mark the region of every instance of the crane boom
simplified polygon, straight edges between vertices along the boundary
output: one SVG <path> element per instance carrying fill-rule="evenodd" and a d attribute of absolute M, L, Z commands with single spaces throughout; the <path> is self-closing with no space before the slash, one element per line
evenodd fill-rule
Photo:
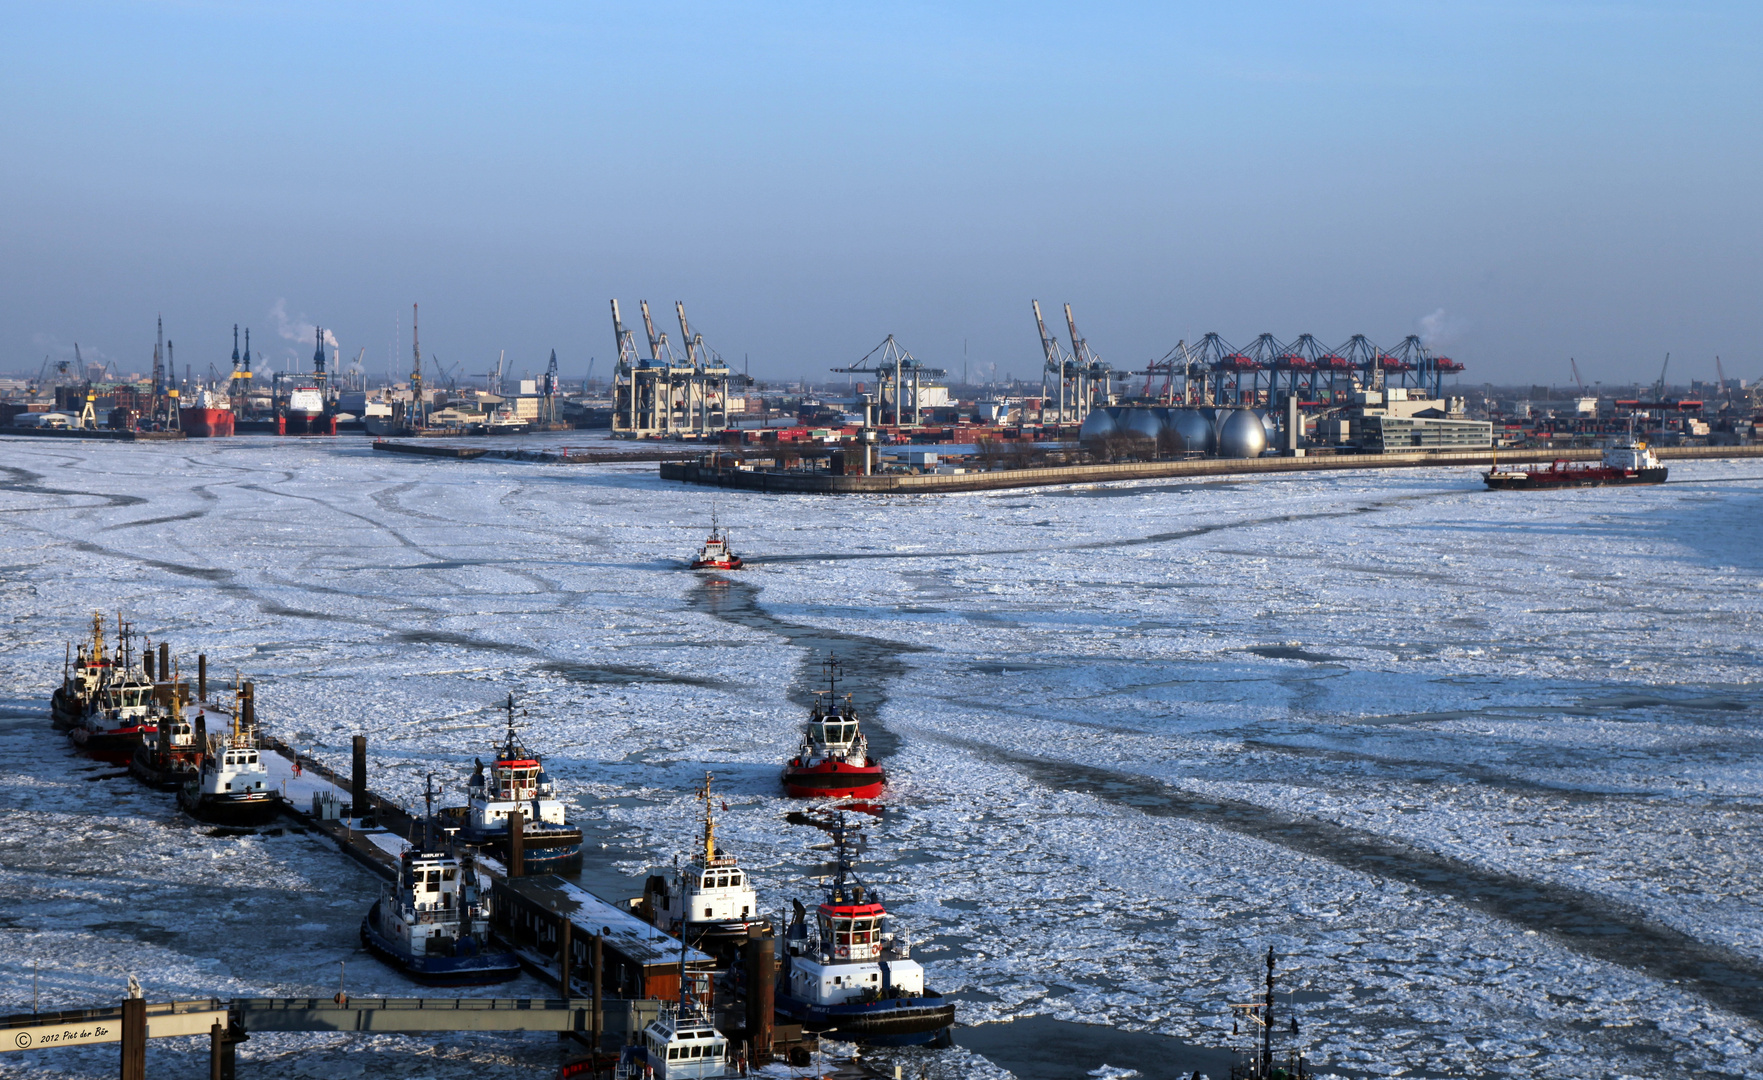
<path fill-rule="evenodd" d="M 682 333 L 682 341 L 686 350 L 688 363 L 694 367 L 698 366 L 698 357 L 696 344 L 690 331 L 682 302 L 676 300 L 676 309 Z"/>
<path fill-rule="evenodd" d="M 640 300 L 639 303 L 650 346 L 650 358 L 652 362 L 658 363 L 660 359 L 660 339 L 655 330 L 646 300 Z"/>
<path fill-rule="evenodd" d="M 1056 340 L 1050 335 L 1045 326 L 1041 311 L 1037 300 L 1031 300 L 1032 307 L 1043 347 L 1045 358 L 1050 370 L 1055 370 L 1059 368 L 1058 346 Z"/>

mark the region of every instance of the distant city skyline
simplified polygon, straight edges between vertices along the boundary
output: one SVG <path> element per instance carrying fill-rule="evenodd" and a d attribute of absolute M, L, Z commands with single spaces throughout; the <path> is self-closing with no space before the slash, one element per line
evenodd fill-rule
<path fill-rule="evenodd" d="M 145 371 L 161 314 L 181 368 L 226 370 L 236 322 L 275 368 L 310 361 L 314 323 L 334 332 L 346 367 L 361 349 L 369 377 L 409 372 L 411 302 L 421 303 L 424 360 L 481 374 L 506 350 L 511 370 L 540 372 L 555 348 L 565 376 L 607 375 L 615 355 L 608 300 L 648 300 L 676 343 L 675 300 L 723 359 L 766 380 L 827 379 L 892 333 L 925 364 L 1036 381 L 1041 358 L 1029 300 L 1053 314 L 1069 302 L 1091 347 L 1116 369 L 1136 369 L 1211 330 L 1242 347 L 1261 333 L 1395 344 L 1410 333 L 1468 365 L 1460 384 L 1571 384 L 1570 355 L 1588 384 L 1652 383 L 1668 351 L 1674 381 L 1763 377 L 1763 214 L 1754 191 L 1763 149 L 1763 12 L 1744 4 L 1397 4 L 820 6 L 405 6 L 96 4 L 20 7 L 8 13 L 0 178 L 0 370 L 23 374 L 73 354 Z"/>

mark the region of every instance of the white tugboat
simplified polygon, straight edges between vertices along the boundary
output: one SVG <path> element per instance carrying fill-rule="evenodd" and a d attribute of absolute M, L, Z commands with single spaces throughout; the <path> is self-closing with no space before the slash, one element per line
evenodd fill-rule
<path fill-rule="evenodd" d="M 199 820 L 222 825 L 253 826 L 267 823 L 279 813 L 282 800 L 269 783 L 268 773 L 258 745 L 254 704 L 254 687 L 248 682 L 239 688 L 227 733 L 216 735 L 207 731 L 206 714 L 199 715 L 196 727 L 197 771 L 185 780 L 178 793 L 179 806 Z"/>
<path fill-rule="evenodd" d="M 518 811 L 522 816 L 523 860 L 527 873 L 548 873 L 569 868 L 581 858 L 582 835 L 580 827 L 568 821 L 564 804 L 556 797 L 555 787 L 538 755 L 521 744 L 514 728 L 514 704 L 510 693 L 507 702 L 507 729 L 505 741 L 487 772 L 480 758 L 467 786 L 468 806 L 443 809 L 442 826 L 453 830 L 456 841 L 489 848 L 504 859 L 510 858 L 509 833 L 511 815 Z"/>
<path fill-rule="evenodd" d="M 648 877 L 643 897 L 635 903 L 638 911 L 657 927 L 709 952 L 735 948 L 747 940 L 754 928 L 765 925 L 759 914 L 756 891 L 735 857 L 716 845 L 711 773 L 707 772 L 698 794 L 704 803 L 703 847 L 688 863 L 675 867 L 671 878 L 658 874 Z"/>
<path fill-rule="evenodd" d="M 95 635 L 94 651 L 105 661 L 96 668 L 101 672 L 94 691 L 82 698 L 83 707 L 74 719 L 68 734 L 77 747 L 93 758 L 126 766 L 152 726 L 149 714 L 154 695 L 154 682 L 145 672 L 130 646 L 133 635 L 130 627 L 119 620 L 118 631 L 119 647 L 107 657 L 102 657 L 102 640 Z"/>
<path fill-rule="evenodd" d="M 683 1000 L 679 1005 L 665 1004 L 656 1019 L 644 1027 L 630 1056 L 633 1064 L 644 1066 L 654 1080 L 695 1080 L 726 1075 L 730 1066 L 727 1038 L 713 1026 L 701 1007 Z"/>
<path fill-rule="evenodd" d="M 422 847 L 405 849 L 401 854 L 396 892 L 386 890 L 364 918 L 360 932 L 362 944 L 380 960 L 413 979 L 431 985 L 479 985 L 505 981 L 519 975 L 520 963 L 516 955 L 491 945 L 487 912 L 483 906 L 478 872 L 470 854 L 457 855 L 434 844 L 432 828 L 425 827 Z M 432 787 L 426 793 L 432 807 Z"/>
<path fill-rule="evenodd" d="M 776 1009 L 814 1031 L 834 1032 L 839 1039 L 883 1045 L 947 1045 L 954 1018 L 954 1004 L 926 987 L 923 967 L 910 958 L 910 947 L 903 936 L 895 932 L 879 893 L 858 879 L 851 862 L 849 841 L 860 839 L 841 814 L 828 828 L 834 840 L 833 878 L 817 911 L 813 933 L 799 900 L 785 938 L 786 951 L 776 998 Z"/>

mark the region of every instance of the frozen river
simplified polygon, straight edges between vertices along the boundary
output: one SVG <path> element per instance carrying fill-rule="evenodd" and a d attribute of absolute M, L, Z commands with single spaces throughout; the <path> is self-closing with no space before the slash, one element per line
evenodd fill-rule
<path fill-rule="evenodd" d="M 243 438 L 158 446 L 0 438 L 0 807 L 0 1009 L 52 1008 L 114 1000 L 132 972 L 152 998 L 334 994 L 340 971 L 352 995 L 415 993 L 355 946 L 356 926 L 378 882 L 309 835 L 214 836 L 176 815 L 170 801 L 69 753 L 44 716 L 66 642 L 81 637 L 94 609 L 122 613 L 184 658 L 256 679 L 265 727 L 346 769 L 349 735 L 369 735 L 376 790 L 414 804 L 428 770 L 455 792 L 495 737 L 507 693 L 591 838 L 586 880 L 609 891 L 685 849 L 696 823 L 689 789 L 710 768 L 730 804 L 720 830 L 776 912 L 812 895 L 801 874 L 822 834 L 788 824 L 776 786 L 829 650 L 839 656 L 894 779 L 865 862 L 964 1024 L 1079 1022 L 1221 1046 L 1272 945 L 1311 1058 L 1344 1076 L 1687 1077 L 1763 1071 L 1763 781 L 1757 636 L 1763 628 L 1763 462 L 1679 462 L 1666 487 L 1494 495 L 1467 469 L 1397 470 L 908 498 L 826 498 L 690 489 L 657 481 L 653 465 L 569 467 L 376 456 L 364 441 Z M 241 1075 L 538 1076 L 559 1054 L 552 1036 L 420 1042 L 387 1037 L 258 1036 L 241 1048 Z M 1160 1078 L 1184 1067 L 1139 1036 L 1091 1042 L 1096 1060 L 1037 1066 L 1040 1080 L 1110 1064 Z M 0 1077 L 113 1075 L 112 1049 L 0 1054 Z M 750 567 L 721 581 L 681 570 L 714 506 Z M 958 1049 L 908 1061 L 936 1077 L 996 1072 Z M 207 1048 L 154 1045 L 149 1058 L 195 1076 Z M 498 994 L 542 994 L 528 979 Z"/>

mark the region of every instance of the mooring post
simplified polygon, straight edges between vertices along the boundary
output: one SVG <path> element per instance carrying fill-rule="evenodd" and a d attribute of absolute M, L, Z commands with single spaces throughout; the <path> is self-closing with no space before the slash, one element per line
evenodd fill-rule
<path fill-rule="evenodd" d="M 208 701 L 207 684 L 206 658 L 205 654 L 198 654 L 198 682 L 197 691 L 198 701 L 203 702 Z"/>
<path fill-rule="evenodd" d="M 149 650 L 144 651 L 142 658 L 143 673 L 149 682 L 153 682 L 158 681 L 155 671 L 153 651 Z"/>
<path fill-rule="evenodd" d="M 592 1050 L 597 1055 L 600 1051 L 604 1032 L 602 988 L 602 935 L 596 932 L 592 937 L 591 953 L 592 975 Z"/>
<path fill-rule="evenodd" d="M 508 815 L 509 831 L 509 861 L 507 872 L 508 878 L 518 878 L 524 876 L 524 816 L 522 811 L 516 809 Z"/>
<path fill-rule="evenodd" d="M 370 823 L 367 782 L 367 740 L 365 735 L 353 736 L 352 789 L 352 813 L 364 827 Z"/>
<path fill-rule="evenodd" d="M 128 997 L 122 1001 L 122 1020 L 120 1074 L 121 1080 L 145 1080 L 145 1054 L 147 1035 L 146 1024 L 145 999 L 137 997 Z"/>
<path fill-rule="evenodd" d="M 158 663 L 159 679 L 164 681 L 171 679 L 171 666 L 169 656 L 169 644 L 162 641 L 158 647 Z"/>
<path fill-rule="evenodd" d="M 217 1022 L 211 1025 L 210 1034 L 210 1052 L 209 1075 L 210 1080 L 223 1080 L 224 1067 L 223 1062 L 223 1056 L 228 1045 L 226 1041 L 226 1028 L 221 1023 Z"/>
<path fill-rule="evenodd" d="M 747 1013 L 747 1029 L 750 1046 L 750 1066 L 755 1067 L 770 1063 L 773 1037 L 775 981 L 776 973 L 775 939 L 769 936 L 749 938 L 746 946 L 748 978 Z"/>
<path fill-rule="evenodd" d="M 567 1002 L 573 998 L 571 983 L 572 951 L 572 924 L 569 918 L 564 917 L 559 930 L 559 982 L 563 999 Z"/>

